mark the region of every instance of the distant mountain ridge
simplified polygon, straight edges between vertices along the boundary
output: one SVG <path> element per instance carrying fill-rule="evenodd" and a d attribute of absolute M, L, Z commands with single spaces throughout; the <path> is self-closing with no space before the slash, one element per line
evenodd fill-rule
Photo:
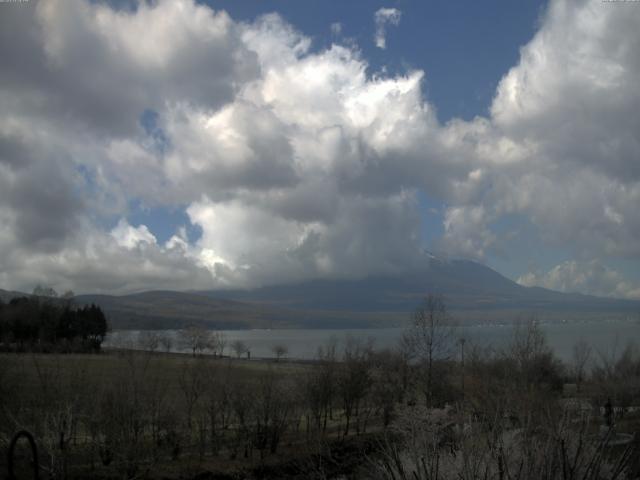
<path fill-rule="evenodd" d="M 9 291 L 1 289 L 0 290 L 0 298 L 3 302 L 7 303 L 13 298 L 19 297 L 30 296 L 30 294 L 14 291 Z"/>
<path fill-rule="evenodd" d="M 250 305 L 225 299 L 216 299 L 193 293 L 170 291 L 150 291 L 140 293 L 120 296 L 104 295 L 80 295 L 75 298 L 78 303 L 94 303 L 101 306 L 109 315 L 114 327 L 121 328 L 148 329 L 178 328 L 190 324 L 200 324 L 221 329 L 247 329 L 262 324 L 260 310 Z"/>
<path fill-rule="evenodd" d="M 432 259 L 428 264 L 402 275 L 380 275 L 352 280 L 313 280 L 291 285 L 268 286 L 252 290 L 222 290 L 197 292 L 210 297 L 232 299 L 249 302 L 262 302 L 288 308 L 361 311 L 412 311 L 423 297 L 430 293 L 442 294 L 446 299 L 448 307 L 453 311 L 510 309 L 537 310 L 575 309 L 584 311 L 613 309 L 618 310 L 640 311 L 640 301 L 604 298 L 574 293 L 564 293 L 537 287 L 524 287 L 484 265 L 468 260 L 450 260 Z"/>
<path fill-rule="evenodd" d="M 401 275 L 373 275 L 359 279 L 320 279 L 291 284 L 269 286 L 248 290 L 220 290 L 187 292 L 167 291 L 152 291 L 120 296 L 106 295 L 80 295 L 74 298 L 79 304 L 96 303 L 106 312 L 114 328 L 152 329 L 177 328 L 192 324 L 224 329 L 271 328 L 353 328 L 395 326 L 403 325 L 424 296 L 430 293 L 442 294 L 451 313 L 461 321 L 480 322 L 507 322 L 522 314 L 534 314 L 544 319 L 554 320 L 634 317 L 640 314 L 640 301 L 603 298 L 573 293 L 563 293 L 538 287 L 524 287 L 484 265 L 468 260 L 444 260 L 433 257 L 412 271 Z M 0 291 L 0 299 L 16 293 Z"/>

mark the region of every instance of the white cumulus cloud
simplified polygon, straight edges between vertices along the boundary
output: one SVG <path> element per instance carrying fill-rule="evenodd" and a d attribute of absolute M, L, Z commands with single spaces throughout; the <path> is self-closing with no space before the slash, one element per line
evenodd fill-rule
<path fill-rule="evenodd" d="M 227 14 L 191 0 L 139 2 L 122 11 L 105 3 L 82 0 L 46 0 L 5 9 L 0 19 L 0 55 L 3 60 L 0 94 L 0 287 L 31 289 L 35 283 L 49 283 L 60 290 L 125 292 L 145 288 L 212 288 L 223 285 L 255 285 L 322 276 L 353 276 L 402 270 L 414 264 L 423 249 L 421 194 L 442 205 L 442 231 L 436 245 L 448 254 L 485 260 L 508 240 L 500 226 L 515 216 L 530 227 L 530 245 L 571 250 L 571 258 L 598 258 L 605 274 L 589 263 L 590 275 L 568 264 L 552 275 L 523 276 L 521 281 L 609 295 L 634 296 L 638 287 L 622 278 L 597 286 L 589 280 L 570 282 L 555 277 L 609 278 L 608 259 L 640 263 L 640 162 L 639 32 L 640 9 L 597 1 L 552 0 L 533 39 L 521 49 L 520 60 L 502 77 L 488 116 L 440 124 L 423 90 L 424 71 L 412 69 L 395 75 L 370 75 L 366 58 L 356 46 L 336 44 L 313 50 L 311 39 L 275 13 L 238 23 Z M 132 226 L 128 220 L 132 203 L 183 213 L 201 235 L 190 237 L 181 228 L 162 245 L 145 225 Z M 385 27 L 399 23 L 401 11 L 390 8 L 376 11 L 376 45 L 385 48 Z M 113 230 L 103 228 L 122 218 Z"/>
<path fill-rule="evenodd" d="M 518 278 L 518 283 L 527 286 L 540 286 L 550 289 L 565 292 L 576 292 L 608 297 L 640 299 L 640 288 L 627 280 L 621 273 L 604 265 L 598 260 L 582 262 L 572 260 L 556 265 L 547 272 L 530 272 Z"/>
<path fill-rule="evenodd" d="M 154 245 L 158 243 L 155 236 L 151 233 L 146 225 L 140 225 L 136 227 L 131 226 L 125 219 L 120 219 L 118 223 L 111 231 L 111 235 L 119 246 L 129 249 L 133 249 L 145 244 Z"/>
<path fill-rule="evenodd" d="M 400 22 L 402 13 L 401 11 L 395 8 L 380 8 L 374 13 L 375 31 L 374 39 L 376 47 L 382 49 L 386 49 L 386 29 L 387 25 L 398 26 Z"/>

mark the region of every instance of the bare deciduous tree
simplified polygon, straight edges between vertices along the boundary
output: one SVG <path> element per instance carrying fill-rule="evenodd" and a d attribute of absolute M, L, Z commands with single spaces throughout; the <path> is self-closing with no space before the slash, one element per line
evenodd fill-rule
<path fill-rule="evenodd" d="M 357 417 L 361 403 L 371 385 L 371 378 L 369 368 L 369 360 L 372 349 L 371 343 L 363 342 L 353 337 L 348 337 L 346 341 L 344 353 L 344 359 L 338 374 L 338 388 L 342 403 L 344 416 L 346 421 L 344 431 L 344 437 L 349 434 L 352 419 L 354 415 Z"/>
<path fill-rule="evenodd" d="M 291 389 L 286 381 L 277 378 L 274 372 L 270 370 L 260 377 L 254 411 L 255 439 L 255 444 L 262 458 L 267 447 L 271 453 L 275 453 L 282 437 L 288 426 L 292 409 Z"/>
<path fill-rule="evenodd" d="M 619 354 L 616 341 L 609 354 L 599 352 L 599 357 L 592 370 L 592 378 L 599 391 L 597 401 L 601 406 L 608 397 L 619 410 L 619 413 L 623 415 L 626 407 L 630 406 L 632 401 L 640 396 L 640 351 L 633 341 L 629 342 Z"/>
<path fill-rule="evenodd" d="M 187 361 L 183 363 L 178 381 L 181 390 L 184 396 L 188 430 L 192 430 L 192 421 L 194 411 L 207 386 L 207 373 L 205 359 L 199 359 L 197 360 Z"/>
<path fill-rule="evenodd" d="M 276 361 L 278 361 L 282 358 L 288 354 L 288 348 L 286 345 L 282 344 L 275 344 L 277 345 L 273 345 L 272 350 L 273 353 L 276 357 Z"/>
<path fill-rule="evenodd" d="M 225 430 L 228 428 L 229 418 L 231 412 L 230 383 L 230 371 L 227 363 L 227 369 L 223 370 L 219 364 L 210 361 L 206 368 L 207 372 L 206 377 L 206 387 L 204 395 L 205 409 L 205 415 L 209 428 L 210 447 L 212 455 L 217 455 L 220 448 Z"/>
<path fill-rule="evenodd" d="M 583 339 L 581 339 L 573 345 L 572 354 L 571 368 L 576 384 L 577 389 L 579 393 L 586 372 L 587 364 L 591 357 L 592 347 Z"/>
<path fill-rule="evenodd" d="M 164 333 L 159 336 L 159 342 L 163 349 L 164 349 L 165 353 L 169 353 L 171 351 L 173 344 L 173 339 L 171 335 L 167 333 Z"/>
<path fill-rule="evenodd" d="M 380 454 L 372 462 L 372 470 L 368 477 L 378 480 L 474 480 L 479 478 L 501 480 L 505 479 L 536 480 L 542 478 L 557 480 L 580 479 L 588 480 L 634 478 L 632 463 L 638 451 L 632 443 L 625 448 L 611 451 L 611 435 L 601 439 L 590 434 L 588 417 L 563 413 L 551 424 L 526 425 L 517 432 L 502 428 L 502 418 L 496 417 L 487 424 L 478 422 L 471 425 L 465 435 L 456 435 L 447 425 L 446 418 L 436 418 L 433 411 L 426 414 L 408 415 L 399 421 L 393 438 L 389 438 L 382 446 Z"/>
<path fill-rule="evenodd" d="M 230 393 L 231 403 L 234 414 L 236 426 L 235 430 L 236 436 L 236 440 L 232 445 L 232 459 L 238 455 L 238 452 L 242 447 L 244 459 L 250 457 L 252 449 L 252 441 L 253 426 L 250 418 L 254 415 L 256 401 L 256 397 L 253 393 L 253 387 L 246 382 L 235 381 L 230 384 Z"/>
<path fill-rule="evenodd" d="M 181 342 L 185 348 L 190 350 L 195 358 L 197 353 L 201 353 L 211 345 L 211 336 L 209 331 L 199 326 L 190 326 L 180 331 Z"/>
<path fill-rule="evenodd" d="M 426 372 L 425 390 L 426 402 L 429 407 L 433 405 L 433 393 L 434 361 L 450 359 L 455 345 L 455 327 L 451 318 L 447 312 L 444 298 L 440 295 L 429 294 L 414 312 L 411 326 L 405 335 L 405 342 L 410 348 L 414 356 L 418 358 L 424 365 Z"/>
<path fill-rule="evenodd" d="M 403 357 L 399 351 L 385 350 L 373 354 L 370 361 L 371 365 L 372 386 L 371 393 L 373 403 L 377 410 L 381 413 L 384 427 L 388 427 L 391 422 L 392 418 L 397 402 L 403 398 L 403 385 L 405 381 L 403 377 L 406 367 Z"/>
<path fill-rule="evenodd" d="M 316 367 L 307 371 L 305 377 L 301 379 L 300 387 L 301 391 L 302 399 L 307 410 L 307 432 L 309 433 L 311 424 L 309 416 L 314 420 L 314 428 L 318 431 L 326 432 L 328 421 L 332 414 L 332 407 L 334 399 L 336 395 L 337 365 L 336 350 L 336 341 L 333 337 L 327 344 L 319 347 L 316 359 L 317 363 Z"/>
<path fill-rule="evenodd" d="M 225 336 L 222 332 L 209 332 L 209 336 L 207 344 L 207 348 L 213 353 L 214 357 L 218 356 L 221 357 L 224 355 L 224 350 L 227 345 L 227 340 Z"/>
<path fill-rule="evenodd" d="M 231 343 L 231 348 L 234 352 L 236 355 L 238 359 L 248 351 L 248 348 L 246 344 L 241 340 L 236 340 Z"/>
<path fill-rule="evenodd" d="M 547 385 L 553 388 L 561 388 L 562 384 L 561 376 L 563 367 L 555 356 L 538 321 L 534 316 L 515 325 L 511 342 L 507 356 L 511 360 L 516 376 L 520 383 L 528 388 L 535 386 Z"/>
<path fill-rule="evenodd" d="M 141 349 L 152 353 L 156 351 L 160 344 L 160 338 L 158 333 L 153 331 L 141 331 L 138 337 L 138 344 Z"/>

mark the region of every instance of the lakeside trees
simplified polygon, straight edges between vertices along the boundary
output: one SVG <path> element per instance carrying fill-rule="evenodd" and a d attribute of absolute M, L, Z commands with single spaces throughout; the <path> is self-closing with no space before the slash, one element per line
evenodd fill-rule
<path fill-rule="evenodd" d="M 179 337 L 181 345 L 186 349 L 190 351 L 194 357 L 198 354 L 202 355 L 205 351 L 209 351 L 215 356 L 223 356 L 227 343 L 226 339 L 223 333 L 209 330 L 200 326 L 192 325 L 179 331 Z"/>
<path fill-rule="evenodd" d="M 273 345 L 271 350 L 275 356 L 277 361 L 284 357 L 288 354 L 288 348 L 285 344 L 279 343 L 274 345 Z"/>
<path fill-rule="evenodd" d="M 425 396 L 427 406 L 433 406 L 435 387 L 434 382 L 435 368 L 442 364 L 442 361 L 450 359 L 455 343 L 455 331 L 453 322 L 447 311 L 443 296 L 439 295 L 429 294 L 414 312 L 411 325 L 405 336 L 403 344 L 408 350 L 410 356 L 414 357 L 423 364 L 425 372 L 424 385 L 423 391 Z"/>
<path fill-rule="evenodd" d="M 200 354 L 210 347 L 183 355 L 159 355 L 156 338 L 141 338 L 152 345 L 148 352 L 120 351 L 98 356 L 7 355 L 0 359 L 0 450 L 17 427 L 30 429 L 42 444 L 47 465 L 60 478 L 88 478 L 97 473 L 106 478 L 154 478 L 154 473 L 180 470 L 190 479 L 213 465 L 238 465 L 239 461 L 257 467 L 278 461 L 300 461 L 286 467 L 305 478 L 335 478 L 326 471 L 335 459 L 330 450 L 335 443 L 344 448 L 372 435 L 375 451 L 355 452 L 358 464 L 373 463 L 373 472 L 362 470 L 353 478 L 437 478 L 485 478 L 495 480 L 510 478 L 533 479 L 546 467 L 555 473 L 544 478 L 564 478 L 557 467 L 567 459 L 577 472 L 598 453 L 603 471 L 608 465 L 608 447 L 598 447 L 601 395 L 611 395 L 612 412 L 639 399 L 640 355 L 633 347 L 582 370 L 580 398 L 594 403 L 589 414 L 567 408 L 562 387 L 578 372 L 564 369 L 549 347 L 540 325 L 529 319 L 514 329 L 508 346 L 501 350 L 481 349 L 466 339 L 464 399 L 459 376 L 461 358 L 434 354 L 428 363 L 428 356 L 410 356 L 407 347 L 376 351 L 372 343 L 356 337 L 324 344 L 313 362 L 269 361 L 240 361 L 235 358 Z M 625 431 L 640 423 L 638 416 L 630 413 L 624 419 L 619 416 L 612 422 Z M 416 394 L 425 396 L 429 367 L 431 371 L 432 405 L 412 401 Z M 277 474 L 269 477 L 262 471 L 246 478 L 286 478 Z M 19 372 L 23 380 L 15 381 L 11 372 Z M 313 468 L 314 477 L 299 468 Z M 239 344 L 236 352 L 243 352 L 246 345 Z M 521 476 L 514 474 L 522 463 Z"/>
<path fill-rule="evenodd" d="M 236 340 L 232 342 L 231 347 L 237 358 L 239 358 L 243 355 L 248 351 L 248 348 L 246 344 L 241 340 Z"/>
<path fill-rule="evenodd" d="M 108 329 L 107 320 L 102 310 L 97 305 L 75 306 L 68 302 L 61 302 L 50 298 L 36 297 L 20 297 L 10 300 L 8 304 L 0 304 L 0 339 L 3 349 L 7 351 L 57 351 L 66 352 L 95 351 L 99 350 Z"/>
<path fill-rule="evenodd" d="M 566 407 L 563 396 L 544 375 L 529 375 L 526 365 L 538 365 L 535 352 L 545 354 L 544 339 L 533 349 L 523 349 L 531 327 L 522 327 L 508 348 L 497 352 L 467 346 L 465 400 L 461 402 L 454 360 L 433 360 L 446 375 L 433 377 L 434 389 L 451 389 L 451 401 L 446 406 L 432 408 L 402 400 L 424 390 L 425 364 L 405 362 L 401 350 L 378 351 L 360 338 L 324 347 L 313 363 L 249 362 L 203 355 L 162 355 L 157 352 L 121 351 L 98 356 L 5 355 L 0 362 L 0 451 L 18 426 L 33 432 L 42 450 L 43 462 L 60 478 L 88 478 L 92 476 L 131 478 L 188 467 L 186 478 L 193 478 L 209 465 L 237 465 L 238 460 L 257 467 L 278 457 L 283 461 L 304 455 L 299 468 L 316 468 L 320 479 L 330 465 L 332 444 L 347 446 L 373 435 L 376 450 L 365 454 L 354 452 L 360 464 L 375 463 L 374 472 L 361 471 L 363 478 L 434 478 L 474 478 L 478 472 L 489 472 L 486 478 L 498 480 L 524 462 L 522 479 L 533 479 L 543 468 L 553 468 L 555 473 L 544 478 L 563 479 L 557 467 L 566 459 L 580 473 L 595 454 L 603 473 L 609 465 L 609 447 L 598 446 L 604 441 L 592 434 L 601 422 L 596 399 L 592 416 Z M 614 413 L 630 393 L 621 389 L 640 379 L 640 353 L 629 347 L 613 360 L 608 371 L 597 368 L 584 374 L 581 397 L 587 399 L 603 390 L 611 393 Z M 612 423 L 624 431 L 640 421 L 636 413 L 616 413 Z M 516 355 L 522 360 L 522 367 L 514 368 Z M 20 372 L 20 380 L 10 372 Z"/>

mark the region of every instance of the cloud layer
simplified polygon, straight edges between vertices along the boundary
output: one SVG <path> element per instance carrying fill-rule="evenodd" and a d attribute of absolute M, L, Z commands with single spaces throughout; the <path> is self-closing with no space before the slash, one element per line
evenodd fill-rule
<path fill-rule="evenodd" d="M 640 299 L 640 287 L 631 284 L 618 272 L 603 265 L 597 260 L 587 262 L 567 261 L 562 263 L 543 273 L 527 273 L 518 279 L 519 283 L 526 286 L 541 286 L 557 291 L 589 294 L 599 296 Z"/>
<path fill-rule="evenodd" d="M 137 3 L 134 9 L 118 10 L 105 4 L 80 0 L 52 0 L 4 6 L 0 22 L 0 53 L 4 65 L 0 80 L 0 239 L 0 287 L 29 289 L 38 282 L 79 291 L 125 292 L 149 288 L 205 288 L 272 283 L 318 277 L 355 276 L 383 272 L 399 272 L 413 265 L 424 249 L 421 194 L 442 203 L 442 236 L 434 247 L 450 255 L 484 259 L 519 239 L 500 228 L 506 219 L 517 217 L 530 225 L 538 248 L 568 248 L 575 258 L 591 258 L 607 272 L 606 259 L 623 259 L 636 265 L 640 257 L 640 165 L 639 32 L 640 9 L 596 1 L 552 0 L 535 37 L 521 51 L 520 62 L 501 79 L 488 117 L 440 124 L 422 90 L 423 72 L 415 69 L 396 76 L 370 74 L 366 60 L 355 47 L 338 44 L 312 51 L 311 40 L 274 13 L 244 24 L 191 0 L 163 0 Z M 637 287 L 620 276 L 613 287 L 591 287 L 569 260 L 557 273 L 524 275 L 520 282 L 618 296 L 637 296 Z M 131 225 L 127 219 L 133 205 L 182 211 L 202 235 L 190 239 L 183 227 L 164 243 L 146 225 Z M 399 23 L 400 11 L 376 11 L 377 45 L 384 49 L 384 25 Z"/>
<path fill-rule="evenodd" d="M 386 30 L 387 24 L 394 26 L 398 26 L 401 19 L 401 11 L 395 8 L 381 8 L 374 13 L 375 28 L 375 34 L 374 39 L 376 47 L 382 49 L 386 49 Z"/>

